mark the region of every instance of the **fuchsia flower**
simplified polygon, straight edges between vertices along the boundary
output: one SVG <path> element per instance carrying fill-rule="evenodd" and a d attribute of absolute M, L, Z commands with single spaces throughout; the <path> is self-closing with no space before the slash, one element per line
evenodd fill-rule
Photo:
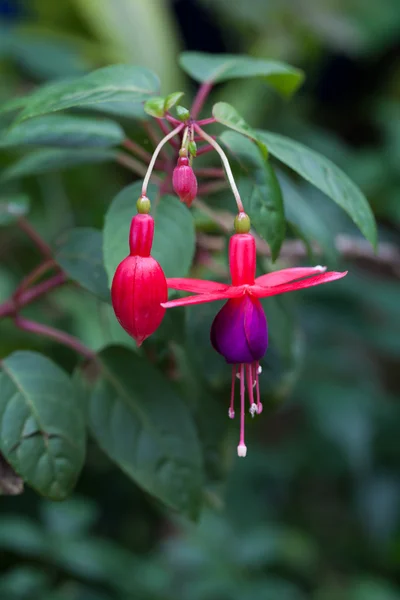
<path fill-rule="evenodd" d="M 117 318 L 121 325 L 135 340 L 138 346 L 159 327 L 166 311 L 161 304 L 167 300 L 168 295 L 165 275 L 160 265 L 150 254 L 152 246 L 154 231 L 154 219 L 148 214 L 137 214 L 131 221 L 129 238 L 130 254 L 118 266 L 113 279 L 111 291 L 113 308 Z"/>
<path fill-rule="evenodd" d="M 193 170 L 189 163 L 189 159 L 184 156 L 180 156 L 177 165 L 174 170 L 172 179 L 174 190 L 179 197 L 181 201 L 190 207 L 197 194 L 198 185 L 197 184 L 197 180 Z"/>
<path fill-rule="evenodd" d="M 248 233 L 238 233 L 231 236 L 229 248 L 229 259 L 232 284 L 228 285 L 216 282 L 195 279 L 175 278 L 167 280 L 168 288 L 197 293 L 195 295 L 166 302 L 162 305 L 166 308 L 191 305 L 226 299 L 226 303 L 215 317 L 211 329 L 211 342 L 216 351 L 220 353 L 232 367 L 232 387 L 229 417 L 234 419 L 234 388 L 237 375 L 240 381 L 241 416 L 240 423 L 240 439 L 238 447 L 238 455 L 244 457 L 247 451 L 244 436 L 245 402 L 245 389 L 246 385 L 250 404 L 250 411 L 253 416 L 262 412 L 262 405 L 260 401 L 259 376 L 261 370 L 259 362 L 266 352 L 268 344 L 267 321 L 259 299 L 305 288 L 336 280 L 345 276 L 348 272 L 326 272 L 326 267 L 300 267 L 284 269 L 255 278 L 256 268 L 256 251 L 254 237 Z"/>

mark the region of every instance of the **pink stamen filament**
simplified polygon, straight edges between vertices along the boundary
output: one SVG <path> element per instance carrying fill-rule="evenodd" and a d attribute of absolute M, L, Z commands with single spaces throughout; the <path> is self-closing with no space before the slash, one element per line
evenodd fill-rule
<path fill-rule="evenodd" d="M 253 388 L 254 376 L 253 364 L 248 364 L 247 366 L 246 364 L 247 384 L 250 407 L 250 412 L 253 418 L 257 409 L 254 400 Z"/>
<path fill-rule="evenodd" d="M 235 386 L 236 376 L 236 372 L 237 368 L 236 365 L 233 365 L 232 370 L 231 394 L 231 396 L 230 405 L 228 413 L 230 418 L 232 419 L 235 417 L 234 404 Z"/>
<path fill-rule="evenodd" d="M 263 409 L 263 406 L 260 400 L 259 376 L 259 363 L 258 361 L 255 365 L 255 374 L 256 388 L 257 408 L 257 414 L 261 414 Z"/>
<path fill-rule="evenodd" d="M 241 407 L 240 430 L 240 439 L 238 449 L 238 453 L 241 446 L 245 448 L 245 439 L 244 435 L 245 419 L 245 381 L 244 364 L 240 364 L 240 385 Z"/>

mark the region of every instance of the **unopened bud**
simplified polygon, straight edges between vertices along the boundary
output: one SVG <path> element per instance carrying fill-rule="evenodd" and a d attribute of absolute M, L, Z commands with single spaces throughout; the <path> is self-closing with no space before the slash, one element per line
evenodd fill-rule
<path fill-rule="evenodd" d="M 183 156 L 178 159 L 178 163 L 174 170 L 172 179 L 173 183 L 173 187 L 180 200 L 188 206 L 190 206 L 197 194 L 197 180 L 193 170 L 189 163 L 189 159 Z"/>
<path fill-rule="evenodd" d="M 142 197 L 139 197 L 136 204 L 137 210 L 139 214 L 148 214 L 150 211 L 151 207 L 151 203 L 148 197 L 144 196 L 140 196 Z"/>

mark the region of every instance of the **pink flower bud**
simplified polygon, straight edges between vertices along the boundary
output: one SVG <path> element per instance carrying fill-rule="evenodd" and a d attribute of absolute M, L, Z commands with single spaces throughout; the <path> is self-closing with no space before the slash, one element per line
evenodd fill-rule
<path fill-rule="evenodd" d="M 130 255 L 123 260 L 118 266 L 113 279 L 111 292 L 113 308 L 117 318 L 121 325 L 136 341 L 138 346 L 159 327 L 166 311 L 160 304 L 166 301 L 168 296 L 165 276 L 160 265 L 150 254 L 153 240 L 154 224 L 153 218 L 147 214 L 138 214 L 132 220 L 130 232 Z"/>
<path fill-rule="evenodd" d="M 188 206 L 190 206 L 197 193 L 197 181 L 196 177 L 187 157 L 179 157 L 177 165 L 174 170 L 172 179 L 173 183 L 173 187 L 180 200 Z"/>

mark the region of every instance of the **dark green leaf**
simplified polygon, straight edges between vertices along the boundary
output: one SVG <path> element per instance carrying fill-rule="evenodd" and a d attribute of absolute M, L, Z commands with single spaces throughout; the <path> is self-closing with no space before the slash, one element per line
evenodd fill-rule
<path fill-rule="evenodd" d="M 30 202 L 29 197 L 23 194 L 19 194 L 17 195 L 13 195 L 2 197 L 0 197 L 0 225 L 8 225 L 15 222 L 19 217 L 26 215 L 29 211 Z"/>
<path fill-rule="evenodd" d="M 95 229 L 89 228 L 77 228 L 67 232 L 59 239 L 55 255 L 55 259 L 71 278 L 78 282 L 83 287 L 93 293 L 104 301 L 110 302 L 110 293 L 108 287 L 107 276 L 103 264 L 102 241 L 102 232 Z"/>
<path fill-rule="evenodd" d="M 157 76 L 146 68 L 127 65 L 113 65 L 95 71 L 72 81 L 58 83 L 48 87 L 46 91 L 41 90 L 31 95 L 27 104 L 18 120 L 23 120 L 48 113 L 75 107 L 106 104 L 112 102 L 127 102 L 138 103 L 146 100 L 158 90 L 159 84 Z"/>
<path fill-rule="evenodd" d="M 167 380 L 148 362 L 129 350 L 112 346 L 99 354 L 102 376 L 95 385 L 89 400 L 89 419 L 91 430 L 101 448 L 130 476 L 143 488 L 172 508 L 179 510 L 194 517 L 198 512 L 201 493 L 202 467 L 199 446 L 194 425 L 189 411 Z"/>
<path fill-rule="evenodd" d="M 333 240 L 333 233 L 329 227 L 308 203 L 301 191 L 284 173 L 278 172 L 277 176 L 284 197 L 285 211 L 288 220 L 297 226 L 307 242 L 317 242 L 329 261 L 335 262 L 336 258 L 336 252 Z"/>
<path fill-rule="evenodd" d="M 184 95 L 184 92 L 175 92 L 170 94 L 165 98 L 164 107 L 165 111 L 169 111 Z"/>
<path fill-rule="evenodd" d="M 190 212 L 175 196 L 163 196 L 159 202 L 155 215 L 155 231 L 152 254 L 164 270 L 166 277 L 185 276 L 188 272 L 193 259 L 195 247 L 195 234 L 193 218 Z M 128 238 L 131 219 L 136 213 L 135 202 L 141 194 L 141 183 L 136 183 L 123 189 L 114 199 L 106 215 L 104 231 L 104 262 L 110 283 L 119 262 L 128 255 Z M 156 187 L 151 185 L 148 192 L 149 198 L 154 198 L 156 194 Z"/>
<path fill-rule="evenodd" d="M 82 404 L 78 402 L 70 379 L 64 371 L 46 357 L 34 352 L 18 351 L 2 361 L 0 377 L 0 444 L 2 453 L 22 478 L 40 493 L 52 499 L 59 500 L 65 498 L 74 486 L 83 464 L 85 452 L 85 428 Z"/>
<path fill-rule="evenodd" d="M 165 97 L 153 97 L 146 101 L 144 107 L 144 111 L 151 116 L 158 118 L 163 118 L 165 111 L 164 104 L 165 106 Z"/>
<path fill-rule="evenodd" d="M 39 174 L 55 170 L 61 170 L 78 165 L 98 163 L 113 160 L 116 156 L 116 152 L 110 149 L 45 149 L 32 152 L 22 157 L 9 167 L 2 172 L 1 180 L 8 180 L 33 175 Z"/>
<path fill-rule="evenodd" d="M 261 152 L 264 158 L 267 158 L 268 152 L 266 145 L 261 141 L 257 135 L 239 114 L 234 107 L 225 102 L 219 102 L 213 106 L 212 114 L 217 121 L 218 122 L 255 141 Z"/>
<path fill-rule="evenodd" d="M 110 120 L 98 120 L 89 118 L 66 115 L 48 115 L 17 124 L 6 131 L 0 139 L 0 147 L 6 147 L 30 145 L 42 146 L 81 147 L 106 147 L 119 144 L 125 137 L 124 133 L 120 125 Z"/>
<path fill-rule="evenodd" d="M 303 145 L 286 137 L 273 133 L 259 130 L 258 134 L 268 147 L 269 152 L 327 195 L 346 211 L 369 242 L 375 247 L 377 243 L 377 233 L 376 224 L 373 213 L 367 200 L 360 190 L 343 171 L 326 158 Z"/>
<path fill-rule="evenodd" d="M 257 148 L 248 140 L 233 132 L 224 132 L 221 137 L 222 141 L 237 158 L 247 176 L 239 181 L 239 187 L 244 206 L 251 219 L 252 224 L 256 230 L 270 245 L 272 258 L 276 259 L 285 236 L 285 219 L 282 195 L 275 173 L 271 165 L 262 158 Z"/>
<path fill-rule="evenodd" d="M 294 93 L 301 84 L 304 78 L 303 72 L 282 62 L 260 59 L 242 55 L 222 54 L 207 54 L 195 52 L 185 52 L 180 55 L 180 65 L 195 81 L 216 83 L 236 78 L 261 77 L 267 81 L 272 87 L 285 96 L 289 96 Z"/>

